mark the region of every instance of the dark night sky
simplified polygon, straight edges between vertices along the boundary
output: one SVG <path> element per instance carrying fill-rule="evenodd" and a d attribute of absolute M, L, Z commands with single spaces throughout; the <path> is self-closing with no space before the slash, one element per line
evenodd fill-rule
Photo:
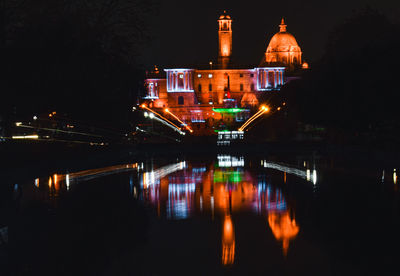
<path fill-rule="evenodd" d="M 261 1 L 257 0 L 243 1 L 220 1 L 202 0 L 198 1 L 172 0 L 167 1 L 161 0 L 158 15 L 153 18 L 150 27 L 153 38 L 143 54 L 143 62 L 145 66 L 150 67 L 155 64 L 164 67 L 183 67 L 195 64 L 207 64 L 210 59 L 215 61 L 217 53 L 217 19 L 224 9 L 233 19 L 233 54 L 236 61 L 240 64 L 258 65 L 265 51 L 270 38 L 279 30 L 278 26 L 283 15 L 288 26 L 288 31 L 294 35 L 302 49 L 304 60 L 311 62 L 319 58 L 323 52 L 323 48 L 330 31 L 337 25 L 344 21 L 354 10 L 359 10 L 368 5 L 381 11 L 393 21 L 398 22 L 397 18 L 400 13 L 400 5 L 399 1 L 377 0 L 341 0 L 333 1 L 311 0 Z"/>

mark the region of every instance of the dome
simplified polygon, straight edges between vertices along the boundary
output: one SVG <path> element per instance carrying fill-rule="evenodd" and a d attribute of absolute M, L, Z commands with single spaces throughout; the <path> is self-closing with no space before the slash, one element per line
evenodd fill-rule
<path fill-rule="evenodd" d="M 298 44 L 294 36 L 285 30 L 287 26 L 285 23 L 283 17 L 280 26 L 280 31 L 273 36 L 270 41 L 265 53 L 265 57 L 262 63 L 264 65 L 279 65 L 291 68 L 302 65 L 301 58 L 302 54 L 301 49 Z"/>
<path fill-rule="evenodd" d="M 270 41 L 269 46 L 268 44 L 267 52 L 271 52 L 292 51 L 300 51 L 300 49 L 294 36 L 287 32 L 280 32 L 276 34 L 275 34 Z"/>
<path fill-rule="evenodd" d="M 267 53 L 270 52 L 275 52 L 290 51 L 299 52 L 301 51 L 296 40 L 294 36 L 286 31 L 286 26 L 283 19 L 282 19 L 280 27 L 280 32 L 276 33 L 272 38 L 267 48 Z"/>

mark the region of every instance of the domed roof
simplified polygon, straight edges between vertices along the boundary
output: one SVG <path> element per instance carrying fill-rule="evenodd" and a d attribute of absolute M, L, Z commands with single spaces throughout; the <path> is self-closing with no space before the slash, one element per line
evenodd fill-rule
<path fill-rule="evenodd" d="M 293 51 L 297 52 L 296 51 L 300 52 L 301 51 L 296 40 L 294 36 L 286 31 L 286 26 L 284 22 L 284 21 L 283 17 L 280 26 L 280 32 L 276 33 L 272 38 L 267 48 L 267 53 L 270 52 Z"/>

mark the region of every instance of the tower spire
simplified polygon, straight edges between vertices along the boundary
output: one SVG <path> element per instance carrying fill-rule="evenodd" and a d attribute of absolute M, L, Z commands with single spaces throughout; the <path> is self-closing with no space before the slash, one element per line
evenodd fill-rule
<path fill-rule="evenodd" d="M 284 21 L 284 19 L 282 16 L 281 23 L 279 26 L 280 28 L 280 32 L 286 32 L 286 28 L 287 26 Z"/>

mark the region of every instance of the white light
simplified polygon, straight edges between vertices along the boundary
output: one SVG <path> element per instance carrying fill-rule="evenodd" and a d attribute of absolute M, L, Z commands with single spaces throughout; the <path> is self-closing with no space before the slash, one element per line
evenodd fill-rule
<path fill-rule="evenodd" d="M 66 185 L 68 191 L 69 189 L 70 183 L 69 174 L 66 174 Z"/>
<path fill-rule="evenodd" d="M 212 78 L 214 76 L 212 74 L 208 74 L 208 78 Z"/>
<path fill-rule="evenodd" d="M 35 116 L 37 115 L 33 116 L 33 120 L 37 120 L 37 116 Z"/>
<path fill-rule="evenodd" d="M 22 125 L 22 122 L 16 122 L 15 125 L 18 126 Z"/>
<path fill-rule="evenodd" d="M 149 114 L 150 119 L 153 119 L 154 118 L 154 114 L 152 113 Z"/>
<path fill-rule="evenodd" d="M 315 168 L 313 171 L 313 184 L 315 185 L 317 181 L 317 174 Z"/>
<path fill-rule="evenodd" d="M 203 76 L 200 74 L 197 75 L 199 79 L 200 78 Z"/>
<path fill-rule="evenodd" d="M 144 117 L 148 118 L 147 117 L 149 116 L 147 112 L 144 112 Z"/>
<path fill-rule="evenodd" d="M 28 135 L 24 136 L 12 136 L 12 139 L 37 139 L 40 137 L 37 135 Z"/>

